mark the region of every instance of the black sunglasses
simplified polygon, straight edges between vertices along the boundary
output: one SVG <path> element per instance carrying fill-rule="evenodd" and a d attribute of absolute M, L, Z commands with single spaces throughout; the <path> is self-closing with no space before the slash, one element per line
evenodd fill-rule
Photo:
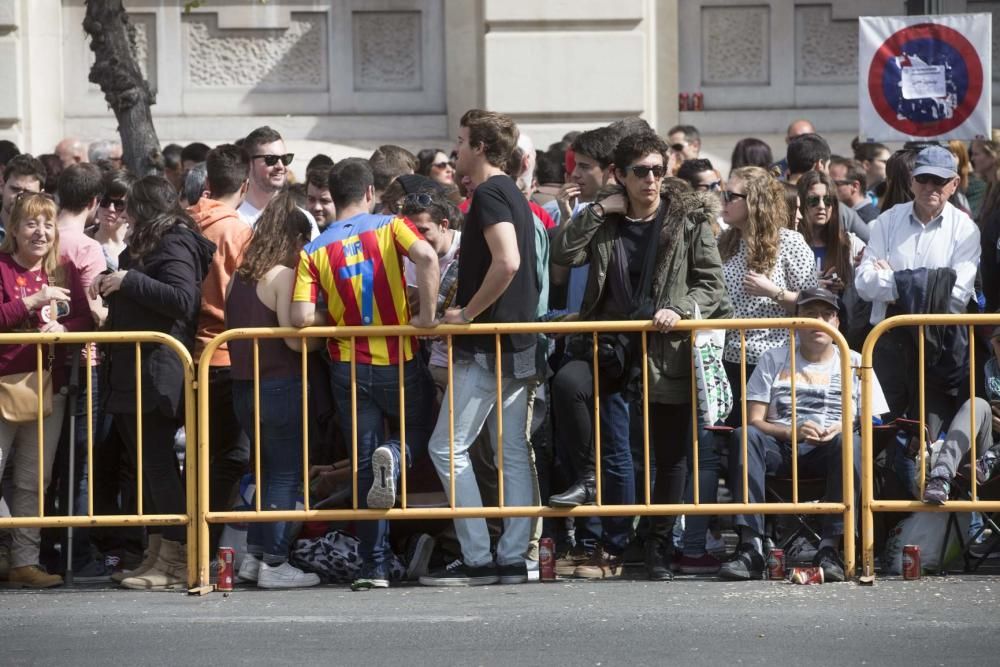
<path fill-rule="evenodd" d="M 251 159 L 263 159 L 266 166 L 270 167 L 276 165 L 279 160 L 281 161 L 284 166 L 287 166 L 293 161 L 294 155 L 293 153 L 287 153 L 282 155 L 268 154 L 261 154 L 253 155 Z"/>
<path fill-rule="evenodd" d="M 726 203 L 730 203 L 736 199 L 746 199 L 748 195 L 744 194 L 737 193 L 730 191 L 723 191 L 722 196 L 725 202 Z"/>
<path fill-rule="evenodd" d="M 109 197 L 104 197 L 100 202 L 100 208 L 110 208 L 117 212 L 123 211 L 126 207 L 126 203 L 125 199 L 116 199 Z"/>
<path fill-rule="evenodd" d="M 644 179 L 651 172 L 654 178 L 659 179 L 663 177 L 666 173 L 666 168 L 661 165 L 650 166 L 642 165 L 632 165 L 624 169 L 626 175 L 630 170 L 637 178 Z"/>
<path fill-rule="evenodd" d="M 425 207 L 430 206 L 433 201 L 432 195 L 425 193 L 408 193 L 403 199 L 403 203 L 404 205 Z"/>
<path fill-rule="evenodd" d="M 436 163 L 432 164 L 432 166 L 441 169 L 451 166 L 450 167 L 454 168 L 454 164 L 449 161 L 443 161 Z"/>
<path fill-rule="evenodd" d="M 811 195 L 806 198 L 806 203 L 809 208 L 813 208 L 819 206 L 821 201 L 825 207 L 831 207 L 833 203 L 833 198 L 829 195 L 825 195 L 821 197 L 817 195 Z"/>
<path fill-rule="evenodd" d="M 721 186 L 721 181 L 714 181 L 709 183 L 700 183 L 693 186 L 696 191 L 716 191 L 720 190 Z"/>
<path fill-rule="evenodd" d="M 931 174 L 926 173 L 914 176 L 915 181 L 923 185 L 932 184 L 937 187 L 943 186 L 949 183 L 953 179 L 949 178 L 944 178 Z"/>
<path fill-rule="evenodd" d="M 677 144 L 673 144 L 669 146 L 670 149 L 676 152 L 682 152 L 686 146 L 688 144 L 683 144 L 679 143 Z"/>

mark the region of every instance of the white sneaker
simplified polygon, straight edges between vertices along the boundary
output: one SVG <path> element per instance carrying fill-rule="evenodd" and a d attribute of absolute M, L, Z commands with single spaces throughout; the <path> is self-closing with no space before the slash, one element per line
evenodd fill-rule
<path fill-rule="evenodd" d="M 268 589 L 279 589 L 309 587 L 319 585 L 320 577 L 314 573 L 307 573 L 293 566 L 286 561 L 279 566 L 270 566 L 265 563 L 261 563 L 257 583 L 258 587 Z"/>
<path fill-rule="evenodd" d="M 242 562 L 237 576 L 240 581 L 255 583 L 258 581 L 262 564 L 262 561 L 251 554 L 247 553 Z"/>
<path fill-rule="evenodd" d="M 371 460 L 374 480 L 367 496 L 367 504 L 369 508 L 380 509 L 390 509 L 395 505 L 396 497 L 396 465 L 391 447 L 383 446 L 374 450 Z"/>

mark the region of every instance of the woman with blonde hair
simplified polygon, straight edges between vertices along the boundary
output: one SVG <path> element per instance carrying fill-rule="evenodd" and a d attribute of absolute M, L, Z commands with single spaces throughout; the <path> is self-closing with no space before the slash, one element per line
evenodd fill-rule
<path fill-rule="evenodd" d="M 93 326 L 89 305 L 78 273 L 71 263 L 60 264 L 56 220 L 57 206 L 48 194 L 22 193 L 17 197 L 7 225 L 7 233 L 0 247 L 0 331 L 7 333 L 55 333 L 90 330 Z M 38 510 L 39 466 L 43 469 L 43 486 L 48 485 L 65 411 L 65 397 L 61 390 L 66 381 L 66 345 L 48 346 L 46 368 L 51 374 L 51 402 L 43 421 L 43 462 L 38 461 L 38 424 L 36 418 L 13 414 L 11 401 L 3 400 L 3 414 L 0 418 L 0 478 L 8 460 L 14 461 L 13 484 L 6 497 L 12 516 L 34 516 Z M 15 528 L 10 530 L 12 539 L 9 584 L 15 587 L 46 588 L 63 584 L 62 577 L 44 571 L 39 564 L 40 531 L 36 528 Z M 0 344 L 0 367 L 5 378 L 37 371 L 37 346 L 33 344 Z"/>
<path fill-rule="evenodd" d="M 799 233 L 788 228 L 789 213 L 782 184 L 761 167 L 741 167 L 732 172 L 724 194 L 723 221 L 730 226 L 719 238 L 718 242 L 726 285 L 734 311 L 733 317 L 738 319 L 784 317 L 794 312 L 799 290 L 817 286 L 816 264 L 812 250 Z M 769 350 L 787 344 L 788 330 L 779 329 L 746 330 L 746 378 L 750 376 L 761 354 Z M 742 383 L 740 379 L 741 345 L 739 331 L 728 331 L 726 339 L 724 362 L 737 404 L 742 394 Z M 741 417 L 741 411 L 734 408 L 727 423 L 738 427 Z"/>

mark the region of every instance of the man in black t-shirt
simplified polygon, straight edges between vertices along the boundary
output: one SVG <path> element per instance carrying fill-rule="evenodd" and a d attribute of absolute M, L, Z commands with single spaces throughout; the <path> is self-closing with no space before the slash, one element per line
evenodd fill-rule
<path fill-rule="evenodd" d="M 533 216 L 525 198 L 504 169 L 517 142 L 518 132 L 513 120 L 503 114 L 471 109 L 462 118 L 459 132 L 457 171 L 469 177 L 476 189 L 463 231 L 456 301 L 458 306 L 447 310 L 442 321 L 449 324 L 520 322 L 534 321 L 539 297 Z M 454 419 L 454 503 L 456 507 L 482 507 L 482 501 L 467 451 L 484 426 L 489 429 L 492 443 L 497 443 L 496 339 L 492 336 L 460 336 L 456 337 L 453 375 L 454 417 L 450 414 L 446 398 L 428 449 L 445 489 L 450 493 L 452 468 L 449 458 L 449 425 Z M 536 374 L 535 351 L 536 336 L 532 334 L 501 335 L 503 481 L 505 506 L 529 506 L 535 504 L 527 431 L 528 387 Z M 485 518 L 454 520 L 463 559 L 419 579 L 423 585 L 462 586 L 523 582 L 528 580 L 524 556 L 530 539 L 532 518 L 506 518 L 494 561 Z"/>

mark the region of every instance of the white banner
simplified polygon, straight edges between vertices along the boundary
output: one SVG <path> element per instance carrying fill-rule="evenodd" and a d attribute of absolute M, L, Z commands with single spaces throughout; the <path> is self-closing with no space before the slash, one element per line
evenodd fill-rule
<path fill-rule="evenodd" d="M 864 141 L 944 140 L 949 139 L 969 140 L 989 136 L 991 127 L 991 34 L 992 22 L 990 14 L 889 17 L 859 17 L 859 136 Z"/>

